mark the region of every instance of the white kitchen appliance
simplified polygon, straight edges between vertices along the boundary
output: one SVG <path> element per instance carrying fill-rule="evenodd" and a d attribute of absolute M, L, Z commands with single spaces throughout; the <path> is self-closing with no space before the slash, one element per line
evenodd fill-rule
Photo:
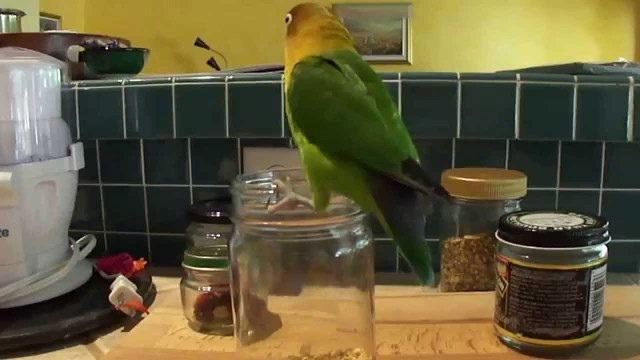
<path fill-rule="evenodd" d="M 50 56 L 24 48 L 6 47 L 0 49 L 0 308 L 8 308 L 40 302 L 62 295 L 83 285 L 92 275 L 92 266 L 85 258 L 96 245 L 95 236 L 89 235 L 75 242 L 68 236 L 77 191 L 78 171 L 84 167 L 84 158 L 82 142 L 73 143 L 69 128 L 61 116 L 61 97 L 62 85 L 67 80 L 65 64 Z"/>

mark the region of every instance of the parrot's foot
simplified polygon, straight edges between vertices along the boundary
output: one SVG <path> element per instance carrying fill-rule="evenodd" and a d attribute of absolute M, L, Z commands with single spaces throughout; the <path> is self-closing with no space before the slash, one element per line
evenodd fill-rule
<path fill-rule="evenodd" d="M 278 187 L 277 188 L 278 193 L 282 193 L 286 196 L 275 204 L 269 204 L 267 207 L 267 212 L 272 213 L 276 212 L 280 210 L 293 210 L 299 205 L 305 206 L 314 209 L 313 201 L 310 199 L 294 192 L 290 183 L 289 178 L 287 178 L 285 182 L 278 179 L 274 180 L 274 184 Z"/>

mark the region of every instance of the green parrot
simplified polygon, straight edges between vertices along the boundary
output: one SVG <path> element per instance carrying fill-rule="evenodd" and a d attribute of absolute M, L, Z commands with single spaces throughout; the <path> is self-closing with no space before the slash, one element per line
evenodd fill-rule
<path fill-rule="evenodd" d="M 303 3 L 296 6 L 286 15 L 285 64 L 285 79 L 286 111 L 292 136 L 299 150 L 304 171 L 311 190 L 312 200 L 307 200 L 316 211 L 326 210 L 332 192 L 348 197 L 360 206 L 363 211 L 375 216 L 388 235 L 393 239 L 423 287 L 432 284 L 434 276 L 431 256 L 424 237 L 425 219 L 425 199 L 446 199 L 449 194 L 424 171 L 419 162 L 418 154 L 396 106 L 379 76 L 362 58 L 354 47 L 350 34 L 335 15 L 327 7 L 312 3 Z M 305 200 L 298 196 L 294 200 Z"/>

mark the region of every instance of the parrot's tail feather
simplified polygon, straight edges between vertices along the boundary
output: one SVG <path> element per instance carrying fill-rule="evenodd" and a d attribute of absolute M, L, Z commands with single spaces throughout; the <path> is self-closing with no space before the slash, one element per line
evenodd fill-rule
<path fill-rule="evenodd" d="M 402 173 L 414 181 L 418 182 L 421 186 L 416 189 L 427 195 L 435 194 L 436 196 L 445 198 L 449 196 L 448 191 L 437 182 L 433 178 L 418 162 L 412 159 L 408 159 L 402 162 Z"/>
<path fill-rule="evenodd" d="M 430 252 L 425 239 L 425 213 L 419 192 L 410 187 L 384 176 L 373 174 L 371 178 L 371 191 L 378 210 L 376 216 L 388 235 L 392 237 L 398 246 L 401 253 L 417 276 L 422 286 L 431 286 L 434 281 L 434 271 Z"/>

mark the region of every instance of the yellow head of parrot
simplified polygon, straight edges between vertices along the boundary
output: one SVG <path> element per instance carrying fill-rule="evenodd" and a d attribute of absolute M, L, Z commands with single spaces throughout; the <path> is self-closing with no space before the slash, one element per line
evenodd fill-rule
<path fill-rule="evenodd" d="M 307 2 L 299 4 L 292 8 L 285 16 L 286 31 L 285 50 L 285 67 L 290 69 L 299 61 L 306 56 L 317 55 L 327 51 L 349 48 L 347 49 L 353 49 L 353 44 L 350 36 L 347 30 L 340 21 L 330 9 L 320 4 Z"/>

